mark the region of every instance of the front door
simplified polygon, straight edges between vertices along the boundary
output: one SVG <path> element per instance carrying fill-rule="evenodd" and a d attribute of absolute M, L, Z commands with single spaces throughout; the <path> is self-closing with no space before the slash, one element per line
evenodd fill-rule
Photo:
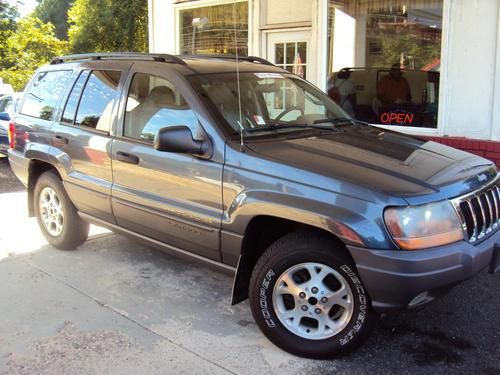
<path fill-rule="evenodd" d="M 302 30 L 300 31 L 270 31 L 266 33 L 267 47 L 267 59 L 276 65 L 298 75 L 312 83 L 317 84 L 316 70 L 315 66 L 317 64 L 312 53 L 314 50 L 311 44 L 311 30 Z"/>
<path fill-rule="evenodd" d="M 126 104 L 122 111 L 120 122 L 123 126 L 113 143 L 113 174 L 112 205 L 117 224 L 125 228 L 175 247 L 212 259 L 220 261 L 219 240 L 222 212 L 222 161 L 214 159 L 202 159 L 191 155 L 157 151 L 153 146 L 154 136 L 160 128 L 183 125 L 189 127 L 195 140 L 203 130 L 191 103 L 187 101 L 190 97 L 182 80 L 174 74 L 169 74 L 164 63 L 139 62 L 134 64 L 126 84 L 127 92 Z"/>

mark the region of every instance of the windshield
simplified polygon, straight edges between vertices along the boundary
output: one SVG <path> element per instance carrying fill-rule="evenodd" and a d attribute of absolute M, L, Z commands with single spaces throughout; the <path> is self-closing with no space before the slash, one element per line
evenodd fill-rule
<path fill-rule="evenodd" d="M 303 127 L 294 127 L 289 125 L 314 126 L 327 120 L 341 119 L 349 119 L 348 115 L 325 94 L 310 84 L 293 75 L 267 72 L 263 73 L 240 73 L 241 104 L 241 124 L 240 122 L 237 77 L 236 73 L 213 74 L 192 76 L 191 81 L 222 115 L 235 133 L 242 131 L 253 134 L 260 133 L 259 129 L 263 131 L 286 129 L 290 131 L 303 129 Z"/>

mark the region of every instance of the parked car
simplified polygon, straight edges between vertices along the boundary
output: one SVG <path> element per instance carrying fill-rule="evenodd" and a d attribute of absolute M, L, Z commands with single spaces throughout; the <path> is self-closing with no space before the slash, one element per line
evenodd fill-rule
<path fill-rule="evenodd" d="M 13 94 L 14 92 L 13 87 L 9 84 L 4 84 L 2 78 L 0 78 L 0 97 L 1 97 L 4 95 Z"/>
<path fill-rule="evenodd" d="M 5 95 L 0 97 L 0 154 L 7 155 L 7 151 L 9 147 L 9 140 L 8 135 L 9 123 L 11 118 L 16 111 L 18 107 L 20 100 L 22 96 L 22 93 L 13 93 L 15 94 Z"/>
<path fill-rule="evenodd" d="M 234 275 L 232 304 L 249 299 L 252 314 L 263 333 L 280 348 L 303 357 L 328 358 L 354 350 L 368 336 L 376 313 L 411 308 L 430 302 L 460 282 L 489 266 L 491 273 L 499 272 L 499 180 L 495 166 L 489 160 L 439 144 L 374 127 L 349 118 L 326 94 L 299 77 L 258 58 L 248 57 L 237 62 L 231 57 L 220 57 L 120 54 L 92 54 L 58 58 L 35 72 L 13 122 L 14 147 L 8 153 L 13 171 L 28 188 L 29 214 L 36 217 L 47 242 L 60 249 L 75 249 L 87 239 L 89 223 L 95 223 L 154 245 L 172 254 L 202 262 Z"/>

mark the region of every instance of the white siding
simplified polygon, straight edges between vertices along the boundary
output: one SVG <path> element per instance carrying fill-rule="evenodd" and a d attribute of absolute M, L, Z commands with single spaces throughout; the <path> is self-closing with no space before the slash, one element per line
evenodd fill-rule
<path fill-rule="evenodd" d="M 499 106 L 498 79 L 494 77 L 498 71 L 498 57 L 499 17 L 500 0 L 450 0 L 449 9 L 449 24 L 443 52 L 446 56 L 441 70 L 442 74 L 442 89 L 444 104 L 441 100 L 441 125 L 443 134 L 453 136 L 464 136 L 472 138 L 485 139 L 497 138 L 499 133 L 498 114 L 496 114 L 496 124 L 492 124 L 495 108 Z"/>

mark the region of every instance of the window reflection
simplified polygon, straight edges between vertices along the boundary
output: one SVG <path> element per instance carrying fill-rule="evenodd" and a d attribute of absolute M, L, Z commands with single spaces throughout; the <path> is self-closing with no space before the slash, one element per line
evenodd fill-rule
<path fill-rule="evenodd" d="M 236 37 L 238 48 L 238 54 L 244 56 L 248 56 L 248 1 L 231 4 L 218 5 L 182 10 L 179 12 L 180 24 L 180 48 L 181 54 L 236 54 L 235 39 L 235 26 L 236 28 Z"/>
<path fill-rule="evenodd" d="M 159 129 L 171 126 L 188 126 L 193 135 L 197 134 L 198 126 L 198 119 L 194 112 L 186 102 L 178 89 L 170 82 L 162 78 L 142 73 L 136 73 L 133 78 L 128 96 L 124 132 L 125 136 L 149 142 L 152 142 Z"/>
<path fill-rule="evenodd" d="M 345 0 L 337 1 L 329 0 L 328 62 L 329 76 L 328 89 L 330 97 L 343 106 L 345 110 L 361 120 L 390 125 L 437 128 L 437 122 L 443 0 Z"/>

